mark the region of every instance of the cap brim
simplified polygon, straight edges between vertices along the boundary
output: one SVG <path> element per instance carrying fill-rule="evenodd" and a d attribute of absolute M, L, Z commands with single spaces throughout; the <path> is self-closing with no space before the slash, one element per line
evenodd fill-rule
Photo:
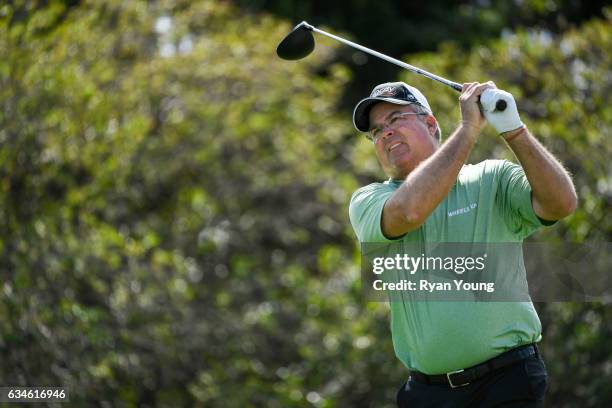
<path fill-rule="evenodd" d="M 369 121 L 369 113 L 372 107 L 376 104 L 382 102 L 386 102 L 399 105 L 404 105 L 415 104 L 413 102 L 391 98 L 377 97 L 367 97 L 369 98 L 362 99 L 356 106 L 353 113 L 353 123 L 356 129 L 362 132 L 366 132 L 370 130 Z"/>

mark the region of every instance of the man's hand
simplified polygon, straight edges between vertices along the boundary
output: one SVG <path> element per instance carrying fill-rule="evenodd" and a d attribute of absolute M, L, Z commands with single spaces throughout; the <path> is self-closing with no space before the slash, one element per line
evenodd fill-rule
<path fill-rule="evenodd" d="M 505 91 L 495 88 L 482 93 L 480 100 L 483 110 L 483 112 L 488 122 L 501 134 L 518 129 L 524 126 L 520 119 L 516 103 L 512 95 Z M 503 99 L 506 103 L 506 109 L 502 111 L 495 110 L 495 106 L 498 100 Z"/>
<path fill-rule="evenodd" d="M 463 84 L 463 88 L 459 98 L 462 118 L 461 126 L 473 128 L 476 137 L 486 122 L 486 118 L 481 111 L 479 102 L 481 94 L 487 89 L 495 89 L 495 84 L 491 81 L 482 84 L 477 82 Z"/>

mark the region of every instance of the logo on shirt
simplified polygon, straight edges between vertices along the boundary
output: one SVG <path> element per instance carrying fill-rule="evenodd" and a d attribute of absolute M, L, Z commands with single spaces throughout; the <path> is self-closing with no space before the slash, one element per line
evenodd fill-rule
<path fill-rule="evenodd" d="M 468 206 L 451 211 L 448 212 L 448 217 L 451 217 L 467 213 L 471 211 L 477 207 L 477 203 L 470 203 L 469 206 Z"/>

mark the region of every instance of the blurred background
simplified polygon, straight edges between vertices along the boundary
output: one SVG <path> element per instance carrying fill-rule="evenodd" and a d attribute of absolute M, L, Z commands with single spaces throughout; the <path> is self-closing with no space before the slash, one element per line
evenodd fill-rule
<path fill-rule="evenodd" d="M 67 386 L 74 406 L 331 407 L 391 407 L 406 373 L 392 349 L 387 304 L 365 302 L 360 290 L 359 250 L 347 217 L 350 194 L 364 184 L 384 179 L 371 144 L 351 127 L 352 106 L 381 81 L 404 80 L 425 92 L 447 137 L 459 120 L 458 93 L 317 35 L 316 52 L 300 62 L 282 61 L 274 53 L 280 39 L 303 20 L 458 82 L 491 80 L 516 96 L 523 121 L 573 174 L 581 205 L 574 215 L 530 238 L 535 241 L 612 242 L 612 146 L 610 142 L 612 123 L 612 9 L 601 1 L 553 0 L 387 1 L 230 0 L 88 1 L 14 0 L 0 4 L 0 386 Z M 551 378 L 549 407 L 612 407 L 612 309 L 608 303 L 536 303 L 544 328 L 541 347 Z M 514 158 L 491 128 L 487 128 L 469 160 L 473 163 L 488 158 Z"/>

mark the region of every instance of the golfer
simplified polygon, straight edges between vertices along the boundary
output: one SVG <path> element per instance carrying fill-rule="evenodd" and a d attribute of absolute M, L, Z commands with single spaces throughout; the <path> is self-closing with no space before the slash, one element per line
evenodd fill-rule
<path fill-rule="evenodd" d="M 558 160 L 535 138 L 521 121 L 512 95 L 496 88 L 493 82 L 464 84 L 460 97 L 461 122 L 444 143 L 440 144 L 440 128 L 427 100 L 419 90 L 402 82 L 377 85 L 369 96 L 358 103 L 353 114 L 354 126 L 372 141 L 379 162 L 389 179 L 383 183 L 374 183 L 358 189 L 351 198 L 349 213 L 352 226 L 360 242 L 510 242 L 519 243 L 543 225 L 550 225 L 573 212 L 577 205 L 577 197 L 570 177 Z M 392 339 L 396 355 L 408 369 L 408 379 L 396 394 L 399 407 L 542 407 L 548 382 L 545 365 L 535 344 L 541 340 L 541 324 L 532 302 L 398 302 L 390 302 Z M 486 122 L 493 126 L 521 164 L 501 160 L 487 160 L 471 166 L 465 163 Z M 495 110 L 495 101 L 505 100 L 508 106 L 502 111 Z M 522 256 L 515 264 L 523 264 Z"/>

